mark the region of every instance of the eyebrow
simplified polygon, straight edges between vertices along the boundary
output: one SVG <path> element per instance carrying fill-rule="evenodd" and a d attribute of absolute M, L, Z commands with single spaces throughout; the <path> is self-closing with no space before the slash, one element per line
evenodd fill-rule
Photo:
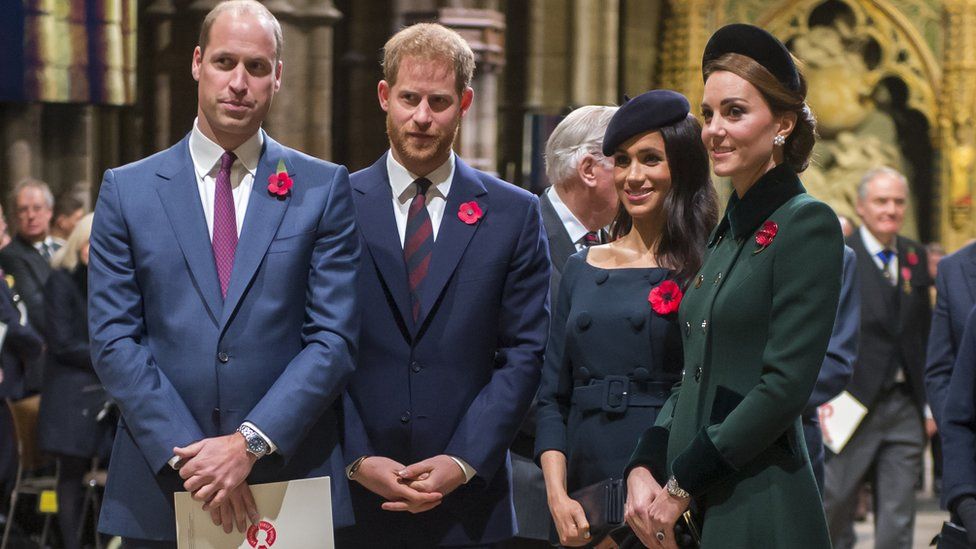
<path fill-rule="evenodd" d="M 640 149 L 635 152 L 638 154 L 643 154 L 651 152 L 659 154 L 664 155 L 663 151 L 654 147 L 646 147 Z M 623 154 L 627 155 L 627 151 L 623 149 L 617 149 L 616 153 Z"/>
<path fill-rule="evenodd" d="M 730 103 L 739 102 L 748 103 L 748 100 L 738 97 L 730 97 L 723 99 L 720 103 L 720 105 L 725 105 Z M 707 107 L 708 103 L 705 102 L 701 103 L 701 107 Z"/>

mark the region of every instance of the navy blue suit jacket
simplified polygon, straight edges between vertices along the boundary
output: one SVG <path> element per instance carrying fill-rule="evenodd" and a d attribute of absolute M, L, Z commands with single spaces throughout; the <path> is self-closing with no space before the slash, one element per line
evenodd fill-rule
<path fill-rule="evenodd" d="M 331 475 L 335 526 L 352 523 L 338 435 L 339 394 L 353 371 L 359 325 L 355 279 L 360 254 L 346 169 L 283 147 L 265 136 L 226 298 L 222 298 L 207 227 L 186 137 L 175 146 L 141 161 L 105 172 L 97 203 L 91 240 L 89 283 L 89 319 L 93 365 L 108 393 L 117 401 L 123 414 L 115 441 L 100 522 L 101 531 L 127 537 L 162 540 L 175 538 L 172 491 L 182 489 L 180 477 L 167 464 L 174 448 L 205 438 L 233 433 L 244 420 L 251 421 L 277 445 L 279 452 L 258 461 L 247 481 L 253 483 Z M 295 184 L 284 199 L 269 194 L 266 181 L 282 159 Z"/>
<path fill-rule="evenodd" d="M 947 388 L 940 431 L 943 445 L 943 480 L 944 500 L 951 510 L 961 496 L 976 496 L 976 306 L 969 313 L 959 345 L 959 351 L 951 371 L 951 378 Z"/>
<path fill-rule="evenodd" d="M 936 303 L 932 313 L 932 319 L 926 357 L 925 380 L 927 397 L 934 416 L 941 429 L 943 422 L 943 414 L 949 382 L 954 364 L 963 336 L 965 322 L 970 310 L 976 302 L 976 243 L 967 246 L 944 258 L 939 262 L 936 280 Z"/>
<path fill-rule="evenodd" d="M 381 499 L 353 483 L 353 496 L 357 525 L 353 535 L 360 543 L 385 543 L 374 536 L 382 534 L 393 540 L 409 540 L 419 546 L 486 544 L 511 537 L 515 530 L 511 492 L 511 470 L 508 448 L 537 389 L 548 330 L 549 253 L 537 198 L 520 188 L 473 169 L 457 157 L 454 176 L 432 254 L 430 268 L 421 288 L 420 318 L 416 323 L 412 320 L 407 274 L 392 204 L 385 154 L 376 164 L 352 175 L 354 203 L 365 250 L 359 286 L 363 315 L 359 361 L 346 397 L 345 448 L 348 463 L 362 455 L 383 455 L 407 465 L 442 453 L 461 458 L 475 469 L 478 474 L 432 510 L 415 515 L 380 510 Z M 477 201 L 484 216 L 468 225 L 457 216 L 461 204 Z"/>

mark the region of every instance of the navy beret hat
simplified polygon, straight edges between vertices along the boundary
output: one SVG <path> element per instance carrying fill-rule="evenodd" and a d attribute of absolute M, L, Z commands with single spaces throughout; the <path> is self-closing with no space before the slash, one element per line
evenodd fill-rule
<path fill-rule="evenodd" d="M 688 116 L 690 108 L 689 102 L 682 94 L 669 90 L 662 89 L 649 91 L 630 99 L 620 107 L 609 122 L 604 138 L 602 150 L 604 156 L 612 156 L 618 146 L 634 136 L 675 124 Z"/>
<path fill-rule="evenodd" d="M 793 91 L 800 91 L 800 77 L 791 55 L 784 44 L 768 32 L 756 26 L 745 24 L 730 24 L 719 29 L 711 36 L 704 50 L 702 61 L 703 72 L 707 63 L 729 53 L 739 54 L 751 58 L 765 68 L 786 87 Z"/>

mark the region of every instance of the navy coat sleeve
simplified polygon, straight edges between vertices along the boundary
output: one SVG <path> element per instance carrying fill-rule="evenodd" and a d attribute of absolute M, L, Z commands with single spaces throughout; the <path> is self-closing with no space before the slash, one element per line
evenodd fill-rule
<path fill-rule="evenodd" d="M 841 290 L 837 311 L 825 358 L 807 406 L 807 411 L 813 410 L 830 400 L 842 392 L 852 377 L 854 364 L 856 360 L 860 323 L 860 295 L 856 285 L 856 253 L 849 247 L 845 246 Z"/>
<path fill-rule="evenodd" d="M 947 281 L 949 265 L 943 259 L 940 263 L 936 279 L 936 302 L 932 314 L 926 357 L 925 374 L 924 378 L 927 396 L 932 412 L 941 430 L 944 422 L 943 411 L 957 351 L 960 343 L 953 332 L 949 301 L 950 295 L 949 285 Z"/>
<path fill-rule="evenodd" d="M 968 315 L 964 334 L 956 361 L 952 369 L 951 378 L 947 389 L 941 433 L 944 459 L 943 477 L 945 500 L 951 507 L 960 497 L 970 495 L 976 496 L 976 428 L 976 307 Z"/>
<path fill-rule="evenodd" d="M 126 221 L 123 215 L 120 196 L 114 172 L 110 169 L 105 174 L 96 205 L 90 244 L 89 287 L 89 325 L 92 361 L 98 375 L 107 391 L 119 405 L 128 428 L 155 473 L 162 472 L 173 455 L 173 448 L 185 446 L 204 438 L 204 433 L 180 395 L 155 361 L 150 350 L 143 342 L 144 330 L 142 295 L 136 276 L 136 268 Z"/>
<path fill-rule="evenodd" d="M 52 272 L 45 285 L 45 306 L 46 314 L 45 337 L 48 344 L 50 356 L 62 364 L 79 369 L 92 370 L 89 341 L 87 330 L 81 331 L 75 328 L 79 313 L 84 314 L 77 305 L 80 301 L 79 291 L 73 277 L 69 274 L 57 270 Z"/>
<path fill-rule="evenodd" d="M 543 226 L 538 199 L 533 197 L 526 213 L 518 241 L 512 255 L 505 281 L 498 320 L 499 331 L 494 373 L 463 415 L 444 452 L 462 459 L 477 471 L 477 475 L 488 484 L 507 460 L 507 450 L 515 436 L 534 396 L 538 390 L 549 327 L 549 286 L 551 266 L 546 232 Z"/>

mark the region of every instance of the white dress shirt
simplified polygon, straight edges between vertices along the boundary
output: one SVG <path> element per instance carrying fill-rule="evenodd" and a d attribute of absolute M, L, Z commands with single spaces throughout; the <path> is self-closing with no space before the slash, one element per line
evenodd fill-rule
<path fill-rule="evenodd" d="M 581 251 L 585 247 L 583 243 L 586 235 L 589 231 L 575 216 L 565 203 L 563 202 L 554 186 L 551 186 L 545 191 L 560 220 L 565 228 L 577 251 Z"/>
<path fill-rule="evenodd" d="M 396 160 L 391 151 L 387 155 L 387 171 L 392 191 L 394 212 L 401 244 L 403 246 L 410 204 L 417 193 L 417 188 L 413 181 L 421 177 L 410 172 Z M 455 156 L 452 151 L 449 160 L 425 176 L 432 183 L 426 194 L 426 203 L 428 214 L 431 220 L 434 240 L 436 240 L 446 205 L 446 201 L 452 184 L 455 168 Z"/>
<path fill-rule="evenodd" d="M 898 257 L 896 244 L 896 240 L 893 240 L 890 248 L 893 253 L 892 257 L 886 268 L 878 254 L 885 248 L 870 232 L 867 228 L 862 225 L 859 229 L 861 237 L 867 251 L 871 256 L 879 270 L 886 270 L 888 274 L 888 280 L 893 285 L 897 284 L 898 278 Z"/>

